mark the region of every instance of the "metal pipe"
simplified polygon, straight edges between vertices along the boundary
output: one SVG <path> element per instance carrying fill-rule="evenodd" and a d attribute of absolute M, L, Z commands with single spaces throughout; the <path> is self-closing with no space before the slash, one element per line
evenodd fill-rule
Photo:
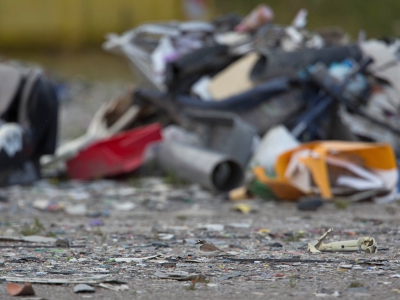
<path fill-rule="evenodd" d="M 240 185 L 244 176 L 243 170 L 239 163 L 230 157 L 223 154 L 205 149 L 198 148 L 182 144 L 169 142 L 164 142 L 159 147 L 157 151 L 157 160 L 161 168 L 168 172 L 172 172 L 179 177 L 190 182 L 197 183 L 209 189 L 224 192 L 232 190 Z"/>

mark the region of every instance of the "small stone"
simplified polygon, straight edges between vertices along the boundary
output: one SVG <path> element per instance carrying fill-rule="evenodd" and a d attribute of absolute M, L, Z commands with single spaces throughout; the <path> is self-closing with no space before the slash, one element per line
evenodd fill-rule
<path fill-rule="evenodd" d="M 348 265 L 340 265 L 340 268 L 347 269 L 352 269 L 353 267 L 354 266 L 350 264 Z"/>
<path fill-rule="evenodd" d="M 92 287 L 86 284 L 77 284 L 74 288 L 74 293 L 94 293 L 95 291 L 96 290 Z"/>
<path fill-rule="evenodd" d="M 68 206 L 65 208 L 65 212 L 70 215 L 79 216 L 83 216 L 86 214 L 87 210 L 87 208 L 85 204 L 79 204 L 77 205 Z"/>

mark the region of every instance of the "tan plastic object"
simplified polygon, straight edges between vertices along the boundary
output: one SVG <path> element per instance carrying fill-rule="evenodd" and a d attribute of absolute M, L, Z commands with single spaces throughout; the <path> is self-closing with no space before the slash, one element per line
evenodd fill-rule
<path fill-rule="evenodd" d="M 362 250 L 368 253 L 377 253 L 377 245 L 375 239 L 371 237 L 362 237 L 356 240 L 341 241 L 324 244 L 322 242 L 327 236 L 327 235 L 333 231 L 331 227 L 325 234 L 321 236 L 316 244 L 308 244 L 308 252 L 315 253 L 319 253 L 322 251 L 330 252 L 328 251 L 337 252 L 357 251 Z"/>
<path fill-rule="evenodd" d="M 30 282 L 25 282 L 24 285 L 22 285 L 15 283 L 8 283 L 7 286 L 7 292 L 12 296 L 31 296 L 35 295 L 35 293 L 32 286 Z"/>
<path fill-rule="evenodd" d="M 237 188 L 230 191 L 229 194 L 229 199 L 232 201 L 240 201 L 250 199 L 251 197 L 249 194 L 249 192 L 246 186 L 242 186 L 242 187 Z"/>
<path fill-rule="evenodd" d="M 235 62 L 213 77 L 209 85 L 208 89 L 214 99 L 218 100 L 222 100 L 229 97 L 242 93 L 254 87 L 254 83 L 250 79 L 249 75 L 254 65 L 260 56 L 258 53 L 251 53 L 239 59 Z"/>
<path fill-rule="evenodd" d="M 328 243 L 330 244 L 321 244 L 321 245 L 318 249 L 321 251 L 356 251 L 363 250 L 367 253 L 376 253 L 377 251 L 377 246 L 375 241 L 374 238 L 370 237 L 363 237 L 356 240 L 343 241 Z"/>

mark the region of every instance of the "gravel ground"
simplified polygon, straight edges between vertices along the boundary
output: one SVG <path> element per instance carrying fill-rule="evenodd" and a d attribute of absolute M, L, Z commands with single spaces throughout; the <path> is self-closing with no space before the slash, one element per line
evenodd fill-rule
<path fill-rule="evenodd" d="M 49 279 L 62 278 L 73 279 L 85 277 L 100 276 L 124 282 L 130 289 L 117 292 L 92 284 L 97 292 L 90 294 L 73 294 L 74 284 L 53 285 L 33 283 L 37 297 L 48 299 L 73 299 L 82 298 L 105 299 L 201 299 L 205 298 L 224 299 L 305 299 L 323 296 L 333 298 L 337 295 L 343 299 L 377 297 L 385 299 L 398 299 L 400 290 L 400 270 L 398 244 L 400 207 L 396 204 L 379 205 L 366 203 L 340 209 L 329 203 L 316 212 L 299 212 L 293 203 L 278 203 L 259 200 L 250 200 L 246 202 L 254 208 L 254 212 L 246 215 L 232 210 L 233 204 L 194 185 L 179 187 L 166 184 L 159 178 L 146 178 L 127 182 L 99 181 L 88 183 L 43 181 L 32 187 L 12 187 L 0 191 L 6 202 L 1 203 L 0 235 L 18 237 L 21 233 L 55 237 L 70 240 L 71 248 L 61 248 L 51 243 L 0 242 L 1 271 L 0 299 L 10 299 L 5 290 L 7 277 Z M 364 236 L 374 236 L 379 248 L 378 254 L 368 254 L 363 252 L 308 254 L 306 250 L 307 243 L 314 241 L 330 227 L 335 229 L 325 242 L 354 239 Z M 234 256 L 204 258 L 198 255 L 194 242 L 201 238 L 213 243 Z M 156 273 L 178 271 L 204 275 L 205 280 L 197 283 L 157 278 Z M 123 258 L 144 258 L 134 262 L 117 262 Z M 176 263 L 176 269 L 166 268 L 165 262 Z M 252 259 L 256 261 L 237 261 L 233 259 Z M 160 255 L 148 261 L 145 257 Z"/>

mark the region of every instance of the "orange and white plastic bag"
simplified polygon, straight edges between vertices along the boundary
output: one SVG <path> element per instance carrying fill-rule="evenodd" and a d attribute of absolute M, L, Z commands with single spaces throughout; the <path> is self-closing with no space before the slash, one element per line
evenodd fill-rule
<path fill-rule="evenodd" d="M 320 195 L 327 200 L 334 196 L 354 192 L 372 190 L 379 190 L 389 193 L 397 190 L 398 172 L 395 154 L 390 145 L 384 144 L 332 141 L 323 141 L 304 144 L 280 155 L 277 160 L 275 166 L 276 178 L 269 178 L 261 166 L 253 169 L 257 179 L 267 185 L 280 199 L 296 200 L 303 195 Z"/>

